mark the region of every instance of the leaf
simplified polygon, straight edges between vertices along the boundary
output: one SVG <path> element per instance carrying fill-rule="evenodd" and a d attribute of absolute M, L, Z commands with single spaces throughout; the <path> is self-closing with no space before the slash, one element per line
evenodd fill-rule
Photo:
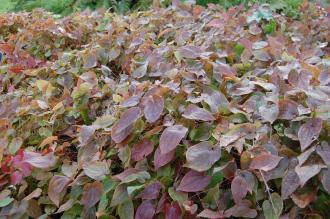
<path fill-rule="evenodd" d="M 11 154 L 14 154 L 19 150 L 23 143 L 23 139 L 21 137 L 17 137 L 13 139 L 12 140 L 10 144 L 9 143 L 8 149 Z"/>
<path fill-rule="evenodd" d="M 295 171 L 297 174 L 299 178 L 300 186 L 302 186 L 310 179 L 314 176 L 318 174 L 320 171 L 324 167 L 318 164 L 314 164 L 312 165 L 301 166 L 297 165 L 295 168 Z"/>
<path fill-rule="evenodd" d="M 329 195 L 330 193 L 330 169 L 327 169 L 322 171 L 321 180 L 322 184 L 324 188 L 327 192 Z"/>
<path fill-rule="evenodd" d="M 298 174 L 294 171 L 292 170 L 288 170 L 283 177 L 282 181 L 281 190 L 281 195 L 284 200 L 288 198 L 293 192 L 297 190 L 300 184 L 299 182 L 299 178 Z"/>
<path fill-rule="evenodd" d="M 202 172 L 207 170 L 212 167 L 212 166 L 220 157 L 220 148 L 214 147 L 208 142 L 202 142 L 200 143 L 195 145 L 188 148 L 186 155 L 187 162 L 185 166 L 197 171 Z"/>
<path fill-rule="evenodd" d="M 83 166 L 83 170 L 86 175 L 91 178 L 95 180 L 100 180 L 104 179 L 107 174 L 109 174 L 109 164 L 105 162 L 97 161 L 93 161 L 89 163 L 85 163 Z"/>
<path fill-rule="evenodd" d="M 317 154 L 321 157 L 325 164 L 329 166 L 330 164 L 330 147 L 328 143 L 324 142 L 322 142 L 320 146 L 317 146 L 316 150 Z"/>
<path fill-rule="evenodd" d="M 153 123 L 157 121 L 160 117 L 163 111 L 164 107 L 164 98 L 161 96 L 157 95 L 153 95 L 149 97 L 148 96 L 144 109 L 144 114 L 146 119 L 149 123 Z"/>
<path fill-rule="evenodd" d="M 59 175 L 56 175 L 52 177 L 53 178 L 49 181 L 48 190 L 48 196 L 53 203 L 54 203 L 58 208 L 61 200 L 62 194 L 62 193 L 67 187 L 71 180 L 68 177 Z"/>
<path fill-rule="evenodd" d="M 91 140 L 94 135 L 95 131 L 95 127 L 93 126 L 89 126 L 83 125 L 80 129 L 79 137 L 78 138 L 81 144 L 83 145 L 87 144 Z"/>
<path fill-rule="evenodd" d="M 161 154 L 166 154 L 174 150 L 181 141 L 185 136 L 188 131 L 189 130 L 185 127 L 181 125 L 175 125 L 173 126 L 167 127 L 163 132 L 160 138 L 159 149 L 160 147 Z"/>
<path fill-rule="evenodd" d="M 120 219 L 133 219 L 134 217 L 134 208 L 133 204 L 131 200 L 128 200 L 118 206 L 118 214 Z"/>
<path fill-rule="evenodd" d="M 248 187 L 249 187 L 245 179 L 240 176 L 235 176 L 231 184 L 231 190 L 233 198 L 235 202 L 236 203 L 240 203 L 241 201 L 246 195 L 248 191 Z"/>
<path fill-rule="evenodd" d="M 268 219 L 278 219 L 280 216 L 282 212 L 283 208 L 283 202 L 280 196 L 276 193 L 272 193 L 270 199 L 273 201 L 267 200 L 265 200 L 262 205 L 263 210 L 265 218 Z"/>
<path fill-rule="evenodd" d="M 150 178 L 150 174 L 148 172 L 141 170 L 139 170 L 135 168 L 130 168 L 123 171 L 123 172 L 114 176 L 114 178 L 118 179 L 122 182 L 120 183 L 127 183 L 132 182 L 136 180 L 142 183 L 143 183 L 148 179 Z"/>
<path fill-rule="evenodd" d="M 188 45 L 186 46 L 180 47 L 178 50 L 182 57 L 185 58 L 194 59 L 199 57 L 201 52 L 202 52 L 201 49 L 195 46 Z"/>
<path fill-rule="evenodd" d="M 84 184 L 82 199 L 81 201 L 85 208 L 90 208 L 94 206 L 100 199 L 101 196 L 103 192 L 103 185 L 101 182 L 95 181 L 96 182 Z"/>
<path fill-rule="evenodd" d="M 138 107 L 133 107 L 129 109 L 128 109 L 123 113 L 121 117 L 112 127 L 111 136 L 113 140 L 117 143 L 119 143 L 123 141 L 133 130 L 133 124 L 137 119 L 141 117 L 141 109 Z"/>
<path fill-rule="evenodd" d="M 143 159 L 153 152 L 154 147 L 154 143 L 150 140 L 146 139 L 142 139 L 138 144 L 134 145 L 131 151 L 131 159 L 134 161 L 139 161 Z"/>
<path fill-rule="evenodd" d="M 173 187 L 171 187 L 168 189 L 168 193 L 170 197 L 171 197 L 173 201 L 178 201 L 176 202 L 182 203 L 188 200 L 188 194 L 180 191 L 175 190 Z"/>
<path fill-rule="evenodd" d="M 153 218 L 155 213 L 155 209 L 151 202 L 152 201 L 143 201 L 139 206 L 137 209 L 135 216 L 135 219 L 151 219 Z"/>
<path fill-rule="evenodd" d="M 258 156 L 253 159 L 250 165 L 250 169 L 256 169 L 266 171 L 266 172 L 275 168 L 278 164 L 282 158 L 278 156 L 270 154 L 263 154 Z"/>
<path fill-rule="evenodd" d="M 53 142 L 58 140 L 58 136 L 50 136 L 48 137 L 41 142 L 39 146 L 41 148 L 42 148 L 47 145 Z"/>
<path fill-rule="evenodd" d="M 303 208 L 307 207 L 310 203 L 316 199 L 317 191 L 317 187 L 303 187 L 295 192 L 291 197 L 293 201 L 299 208 Z"/>
<path fill-rule="evenodd" d="M 254 56 L 256 60 L 266 62 L 271 60 L 271 59 L 270 55 L 266 52 L 262 50 L 256 50 L 251 53 L 254 55 Z"/>
<path fill-rule="evenodd" d="M 182 116 L 188 119 L 194 120 L 209 121 L 214 121 L 215 119 L 212 114 L 208 111 L 193 104 L 190 104 L 185 110 Z"/>
<path fill-rule="evenodd" d="M 56 163 L 56 158 L 54 155 L 54 153 L 49 153 L 43 156 L 43 155 L 38 153 L 27 151 L 25 152 L 24 153 L 25 161 L 34 167 L 41 168 L 49 168 L 55 165 Z"/>
<path fill-rule="evenodd" d="M 145 189 L 136 197 L 141 198 L 146 200 L 150 200 L 157 199 L 159 195 L 161 188 L 162 190 L 162 185 L 161 183 L 156 181 L 146 186 Z"/>
<path fill-rule="evenodd" d="M 185 192 L 195 192 L 202 191 L 207 187 L 211 180 L 211 177 L 209 176 L 205 176 L 204 174 L 191 170 L 182 178 L 182 179 L 179 186 L 178 186 L 177 190 Z"/>
<path fill-rule="evenodd" d="M 123 203 L 130 198 L 129 197 L 127 190 L 127 187 L 125 185 L 121 184 L 117 186 L 115 190 L 111 200 L 110 207 L 113 207 Z"/>
<path fill-rule="evenodd" d="M 176 202 L 172 202 L 174 203 L 169 204 L 171 203 L 166 203 L 165 206 L 165 219 L 180 219 L 181 217 L 181 210 L 179 204 Z"/>
<path fill-rule="evenodd" d="M 197 215 L 199 217 L 211 219 L 216 219 L 223 218 L 224 216 L 223 212 L 211 211 L 213 210 L 208 209 L 204 209 L 202 212 Z"/>
<path fill-rule="evenodd" d="M 298 105 L 296 102 L 289 99 L 281 99 L 283 100 L 279 100 L 278 104 L 279 108 L 279 113 L 278 118 L 280 119 L 291 120 L 295 118 L 299 115 L 298 106 Z"/>
<path fill-rule="evenodd" d="M 173 160 L 175 156 L 175 150 L 169 152 L 165 154 L 162 154 L 160 148 L 158 147 L 155 152 L 154 157 L 154 163 L 155 169 L 159 169 L 160 167 L 164 166 Z"/>
<path fill-rule="evenodd" d="M 319 118 L 313 118 L 315 119 L 311 119 L 306 123 L 301 126 L 298 132 L 298 137 L 301 147 L 301 149 L 302 151 L 306 149 L 314 140 L 315 139 L 317 139 L 321 131 L 322 127 L 322 120 Z"/>
<path fill-rule="evenodd" d="M 86 54 L 83 57 L 83 68 L 88 69 L 95 67 L 97 64 L 97 58 L 95 52 L 90 52 Z"/>
<path fill-rule="evenodd" d="M 237 204 L 232 207 L 224 212 L 225 216 L 229 217 L 230 215 L 235 217 L 239 217 L 254 218 L 257 216 L 257 211 L 254 209 L 252 209 L 248 206 L 250 206 L 250 202 L 249 202 L 245 200 L 245 202 L 241 202 L 240 204 Z"/>
<path fill-rule="evenodd" d="M 1 200 L 0 201 L 0 206 L 1 208 L 6 206 L 9 205 L 13 200 L 14 202 L 14 199 L 10 197 L 7 197 Z"/>
<path fill-rule="evenodd" d="M 135 78 L 141 78 L 145 76 L 147 71 L 148 63 L 144 64 L 140 66 L 133 71 L 132 76 Z"/>

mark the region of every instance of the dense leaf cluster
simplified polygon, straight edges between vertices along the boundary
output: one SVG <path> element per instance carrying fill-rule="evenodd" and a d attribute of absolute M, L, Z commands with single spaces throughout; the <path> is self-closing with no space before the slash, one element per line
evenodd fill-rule
<path fill-rule="evenodd" d="M 299 21 L 274 13 L 266 6 L 255 6 L 248 10 L 241 6 L 224 10 L 214 5 L 207 8 L 174 2 L 171 7 L 134 13 L 124 16 L 110 13 L 92 12 L 79 13 L 57 20 L 50 14 L 39 10 L 28 13 L 6 14 L 0 16 L 0 189 L 0 216 L 10 218 L 132 218 L 247 218 L 329 218 L 330 168 L 330 59 L 329 55 L 330 25 L 329 13 L 316 5 L 305 2 L 301 7 L 302 15 Z"/>

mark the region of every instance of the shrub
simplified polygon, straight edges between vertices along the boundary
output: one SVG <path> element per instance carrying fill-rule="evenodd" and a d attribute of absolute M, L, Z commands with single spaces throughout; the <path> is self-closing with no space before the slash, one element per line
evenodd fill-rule
<path fill-rule="evenodd" d="M 179 3 L 172 7 L 122 15 L 99 11 L 75 13 L 55 20 L 53 15 L 42 10 L 0 15 L 0 162 L 0 218 L 7 218 L 135 218 L 254 218 L 329 218 L 330 169 L 329 122 L 330 117 L 329 28 L 330 21 L 326 11 L 309 4 L 303 4 L 301 20 L 295 20 L 273 12 L 266 6 L 254 6 L 246 10 L 241 7 L 231 8 L 227 11 L 218 6 L 213 6 L 208 9 Z"/>

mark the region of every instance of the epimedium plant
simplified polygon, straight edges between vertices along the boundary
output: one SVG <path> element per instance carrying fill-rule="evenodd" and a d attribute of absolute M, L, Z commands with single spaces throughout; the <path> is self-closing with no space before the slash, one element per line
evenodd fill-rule
<path fill-rule="evenodd" d="M 0 187 L 0 216 L 12 218 L 144 218 L 267 218 L 328 218 L 330 185 L 329 106 L 330 63 L 329 58 L 329 16 L 325 10 L 307 2 L 301 5 L 301 20 L 295 20 L 273 12 L 270 8 L 255 6 L 245 10 L 243 5 L 226 10 L 213 4 L 207 8 L 175 2 L 168 8 L 155 7 L 148 11 L 131 13 L 126 16 L 104 12 L 83 12 L 59 19 L 42 10 L 0 15 L 1 56 L 0 77 Z"/>

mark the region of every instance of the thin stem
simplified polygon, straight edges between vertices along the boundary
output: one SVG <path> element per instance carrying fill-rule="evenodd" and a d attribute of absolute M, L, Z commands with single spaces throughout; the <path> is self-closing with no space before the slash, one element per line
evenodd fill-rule
<path fill-rule="evenodd" d="M 264 175 L 260 169 L 259 171 L 261 175 L 263 180 L 266 187 L 267 192 L 269 196 L 269 199 L 271 203 L 273 210 L 275 213 L 275 209 L 273 201 L 271 196 L 270 189 L 265 179 Z"/>

